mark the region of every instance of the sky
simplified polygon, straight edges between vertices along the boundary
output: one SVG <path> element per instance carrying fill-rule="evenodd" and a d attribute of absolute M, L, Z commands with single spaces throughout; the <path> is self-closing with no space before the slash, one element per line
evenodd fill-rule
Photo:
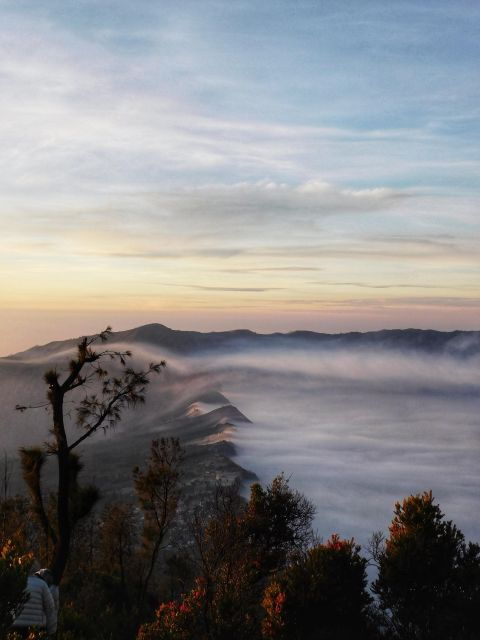
<path fill-rule="evenodd" d="M 116 330 L 156 321 L 180 329 L 214 330 L 248 328 L 264 332 L 303 329 L 331 332 L 391 328 L 480 329 L 479 115 L 480 107 L 480 5 L 477 1 L 275 0 L 135 0 L 0 0 L 0 229 L 0 356 L 43 342 L 95 332 L 110 323 Z"/>

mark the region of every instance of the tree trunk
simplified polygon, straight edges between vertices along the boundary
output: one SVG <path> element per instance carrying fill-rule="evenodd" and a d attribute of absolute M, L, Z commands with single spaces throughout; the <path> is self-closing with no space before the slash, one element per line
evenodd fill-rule
<path fill-rule="evenodd" d="M 57 513 L 58 538 L 55 546 L 52 567 L 55 584 L 59 584 L 61 580 L 66 567 L 70 547 L 71 529 L 69 506 L 70 482 L 70 469 L 68 444 L 65 431 L 63 413 L 63 391 L 58 388 L 53 390 L 52 398 L 54 434 L 57 446 L 58 478 Z"/>

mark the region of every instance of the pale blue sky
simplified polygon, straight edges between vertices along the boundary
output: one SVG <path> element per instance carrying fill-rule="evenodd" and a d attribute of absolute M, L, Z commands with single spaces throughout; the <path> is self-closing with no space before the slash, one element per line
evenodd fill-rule
<path fill-rule="evenodd" d="M 226 328 L 240 325 L 262 330 L 305 328 L 321 330 L 363 329 L 410 325 L 446 328 L 479 326 L 479 216 L 480 4 L 476 2 L 272 1 L 29 1 L 0 1 L 2 39 L 0 43 L 1 220 L 4 236 L 1 267 L 0 299 L 8 340 L 12 340 L 25 313 L 24 341 L 42 341 L 48 334 L 28 330 L 28 319 L 41 312 L 57 318 L 83 310 L 89 327 L 107 317 L 117 326 L 155 320 L 187 328 Z M 71 330 L 63 319 L 50 325 L 52 333 Z"/>

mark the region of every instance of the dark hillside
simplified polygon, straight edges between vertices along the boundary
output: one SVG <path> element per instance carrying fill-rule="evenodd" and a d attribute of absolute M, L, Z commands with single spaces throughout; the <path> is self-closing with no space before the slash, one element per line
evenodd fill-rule
<path fill-rule="evenodd" d="M 431 330 L 411 329 L 401 329 L 330 334 L 302 331 L 287 333 L 260 334 L 247 330 L 239 330 L 220 332 L 210 332 L 184 331 L 171 329 L 161 324 L 149 324 L 137 328 L 113 333 L 109 342 L 111 344 L 120 343 L 128 345 L 140 345 L 151 346 L 184 355 L 200 353 L 206 351 L 223 351 L 245 349 L 274 348 L 304 348 L 308 346 L 325 349 L 362 349 L 371 348 L 419 352 L 435 354 L 446 353 L 463 357 L 468 357 L 480 353 L 480 331 L 458 331 L 446 332 Z M 28 360 L 47 357 L 74 348 L 79 338 L 64 341 L 52 342 L 46 345 L 36 346 L 24 352 L 10 356 L 9 360 Z"/>

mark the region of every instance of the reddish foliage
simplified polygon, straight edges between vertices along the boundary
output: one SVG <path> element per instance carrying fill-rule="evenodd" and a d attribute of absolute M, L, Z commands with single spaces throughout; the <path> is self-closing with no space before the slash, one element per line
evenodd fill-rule
<path fill-rule="evenodd" d="M 199 629 L 199 619 L 203 606 L 206 591 L 202 580 L 198 579 L 195 586 L 190 593 L 184 596 L 182 602 L 175 602 L 173 601 L 161 604 L 157 610 L 155 622 L 141 627 L 137 636 L 137 640 L 190 640 L 195 637 L 198 640 L 202 640 L 203 636 Z"/>
<path fill-rule="evenodd" d="M 285 624 L 283 617 L 286 594 L 277 582 L 273 582 L 266 588 L 262 604 L 266 614 L 262 622 L 262 634 L 264 638 L 271 639 L 278 638 Z"/>

